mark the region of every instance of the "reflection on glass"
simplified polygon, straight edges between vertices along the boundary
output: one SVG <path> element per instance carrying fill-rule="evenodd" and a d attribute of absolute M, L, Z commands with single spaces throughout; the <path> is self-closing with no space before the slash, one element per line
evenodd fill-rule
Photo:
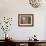
<path fill-rule="evenodd" d="M 31 24 L 31 17 L 23 16 L 21 16 L 21 24 Z"/>

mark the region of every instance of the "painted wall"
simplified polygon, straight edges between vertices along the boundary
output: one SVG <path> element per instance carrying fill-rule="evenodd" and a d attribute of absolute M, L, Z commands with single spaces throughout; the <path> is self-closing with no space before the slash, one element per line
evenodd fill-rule
<path fill-rule="evenodd" d="M 46 10 L 46 6 L 45 5 L 42 7 L 38 8 L 34 8 L 30 5 L 28 0 L 0 0 L 0 20 L 2 16 L 3 19 L 4 16 L 8 17 L 12 17 L 13 18 L 12 25 L 10 31 L 8 31 L 8 35 L 9 33 L 11 38 L 12 37 L 17 40 L 28 40 L 30 36 L 31 38 L 35 33 L 37 35 L 37 39 L 41 40 L 45 40 L 46 39 L 45 36 L 46 32 L 45 34 L 45 20 L 44 22 L 45 18 L 46 12 L 45 14 Z M 32 27 L 18 27 L 18 14 L 34 14 L 34 26 Z M 2 32 L 0 28 L 0 39 L 4 39 L 4 37 L 3 34 L 4 36 L 3 30 Z"/>

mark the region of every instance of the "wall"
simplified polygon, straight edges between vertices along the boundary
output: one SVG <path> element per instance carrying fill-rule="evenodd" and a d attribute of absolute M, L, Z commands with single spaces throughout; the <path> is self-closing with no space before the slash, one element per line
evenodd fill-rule
<path fill-rule="evenodd" d="M 15 38 L 13 39 L 20 40 L 26 40 L 30 38 L 28 37 L 32 37 L 35 33 L 37 35 L 37 39 L 41 40 L 45 40 L 45 33 L 46 35 L 45 30 L 45 20 L 44 22 L 45 18 L 46 12 L 45 14 L 46 10 L 46 6 L 45 6 L 38 8 L 34 8 L 30 5 L 28 0 L 0 0 L 0 18 L 5 16 L 8 17 L 12 17 L 13 19 L 12 26 L 10 30 L 10 31 L 7 32 L 11 35 L 13 36 L 10 36 Z M 18 27 L 18 14 L 34 14 L 34 26 L 32 27 Z M 4 33 L 2 32 L 4 31 L 0 31 L 0 36 L 1 34 L 0 39 L 4 39 L 4 37 L 2 37 Z"/>

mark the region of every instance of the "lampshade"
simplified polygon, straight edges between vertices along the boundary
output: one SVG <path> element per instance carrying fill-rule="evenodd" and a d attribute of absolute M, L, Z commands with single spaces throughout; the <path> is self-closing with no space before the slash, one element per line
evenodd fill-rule
<path fill-rule="evenodd" d="M 45 0 L 29 0 L 30 5 L 35 8 L 37 8 L 43 5 L 44 2 L 45 4 Z"/>

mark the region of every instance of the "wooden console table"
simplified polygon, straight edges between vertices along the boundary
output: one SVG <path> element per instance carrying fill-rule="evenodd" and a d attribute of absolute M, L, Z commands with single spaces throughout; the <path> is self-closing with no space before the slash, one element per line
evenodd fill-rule
<path fill-rule="evenodd" d="M 14 41 L 9 41 L 6 43 L 13 44 L 15 46 L 46 46 L 46 40 L 35 41 L 23 40 L 12 40 Z"/>

